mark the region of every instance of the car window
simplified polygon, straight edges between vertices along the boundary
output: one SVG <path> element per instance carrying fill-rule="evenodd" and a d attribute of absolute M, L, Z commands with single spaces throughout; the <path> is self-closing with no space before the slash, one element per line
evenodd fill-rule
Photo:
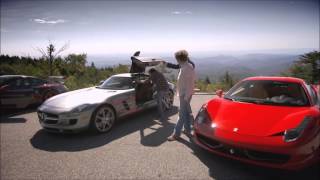
<path fill-rule="evenodd" d="M 27 88 L 31 87 L 31 80 L 28 78 L 23 78 L 23 86 Z"/>
<path fill-rule="evenodd" d="M 133 88 L 133 81 L 131 77 L 110 77 L 101 84 L 98 88 L 105 89 L 120 90 L 129 89 Z"/>
<path fill-rule="evenodd" d="M 0 86 L 6 85 L 11 83 L 10 82 L 14 80 L 15 79 L 17 78 L 7 77 L 0 77 Z"/>
<path fill-rule="evenodd" d="M 21 89 L 23 88 L 23 79 L 21 78 L 17 78 L 13 80 L 8 83 L 9 87 L 10 90 Z"/>
<path fill-rule="evenodd" d="M 18 89 L 23 89 L 32 88 L 31 82 L 29 78 L 18 78 L 12 81 L 7 85 L 9 85 L 9 89 L 13 90 Z"/>
<path fill-rule="evenodd" d="M 276 105 L 291 106 L 304 106 L 309 105 L 309 101 L 303 88 L 300 84 L 296 83 L 278 81 L 264 80 L 246 80 L 248 81 L 243 81 L 238 84 L 231 89 L 229 91 L 225 96 L 225 98 L 237 101 L 248 102 L 262 104 Z"/>
<path fill-rule="evenodd" d="M 32 86 L 37 86 L 42 85 L 48 83 L 46 81 L 41 79 L 35 78 L 29 78 L 29 82 L 30 81 Z"/>

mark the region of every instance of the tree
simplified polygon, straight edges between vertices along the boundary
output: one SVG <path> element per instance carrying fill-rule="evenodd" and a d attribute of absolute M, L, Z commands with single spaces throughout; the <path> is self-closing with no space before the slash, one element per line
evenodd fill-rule
<path fill-rule="evenodd" d="M 319 81 L 320 77 L 320 52 L 316 51 L 312 51 L 314 52 L 307 53 L 301 56 L 300 55 L 299 62 L 297 63 L 306 64 L 310 64 L 311 66 L 311 83 L 315 83 L 315 82 Z"/>
<path fill-rule="evenodd" d="M 65 59 L 66 66 L 70 75 L 76 75 L 78 76 L 83 74 L 86 68 L 87 59 L 86 61 L 87 55 L 85 54 L 69 54 Z"/>
<path fill-rule="evenodd" d="M 53 63 L 57 55 L 64 51 L 69 47 L 69 43 L 65 43 L 57 52 L 55 46 L 51 41 L 49 41 L 49 45 L 46 48 L 46 50 L 43 49 L 38 47 L 37 49 L 42 55 L 49 63 L 49 76 L 52 76 L 53 74 Z M 56 54 L 55 52 L 56 50 Z"/>
<path fill-rule="evenodd" d="M 206 84 L 211 84 L 211 82 L 208 76 L 206 76 L 205 81 Z"/>
<path fill-rule="evenodd" d="M 308 82 L 313 84 L 319 82 L 320 78 L 320 52 L 318 51 L 313 51 L 300 56 L 298 60 L 291 66 L 287 75 L 304 79 L 305 80 Z"/>
<path fill-rule="evenodd" d="M 222 81 L 225 86 L 226 89 L 230 89 L 234 84 L 234 81 L 232 77 L 229 73 L 230 72 L 226 71 L 224 76 L 223 77 Z"/>

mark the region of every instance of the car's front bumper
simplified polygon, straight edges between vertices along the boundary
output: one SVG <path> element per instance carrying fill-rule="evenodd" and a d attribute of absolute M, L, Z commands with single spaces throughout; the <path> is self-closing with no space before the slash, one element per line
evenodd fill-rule
<path fill-rule="evenodd" d="M 58 109 L 51 109 L 39 108 L 37 114 L 38 112 L 38 116 L 40 124 L 45 130 L 52 132 L 68 133 L 77 132 L 88 128 L 90 124 L 91 116 L 93 112 L 92 108 L 88 110 L 83 112 L 77 113 L 72 113 L 67 111 L 63 111 Z"/>
<path fill-rule="evenodd" d="M 213 153 L 226 157 L 248 163 L 261 166 L 280 169 L 293 170 L 297 170 L 302 169 L 314 163 L 319 160 L 320 151 L 319 147 L 314 146 L 316 139 L 307 143 L 298 145 L 292 144 L 287 145 L 278 143 L 281 137 L 262 138 L 256 137 L 246 137 L 241 135 L 220 130 L 216 130 L 216 132 L 212 129 L 199 126 L 196 125 L 195 129 L 194 142 L 201 147 Z"/>

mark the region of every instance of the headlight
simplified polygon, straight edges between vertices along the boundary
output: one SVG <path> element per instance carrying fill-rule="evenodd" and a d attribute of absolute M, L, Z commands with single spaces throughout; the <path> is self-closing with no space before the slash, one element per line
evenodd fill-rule
<path fill-rule="evenodd" d="M 198 123 L 199 124 L 206 123 L 210 122 L 210 120 L 206 107 L 203 106 L 199 111 L 198 115 L 197 115 L 195 120 L 197 124 Z"/>
<path fill-rule="evenodd" d="M 84 104 L 79 106 L 78 106 L 72 109 L 71 111 L 61 114 L 61 118 L 64 119 L 64 118 L 68 118 L 76 116 L 79 116 L 80 113 L 87 110 L 91 107 L 90 104 Z"/>
<path fill-rule="evenodd" d="M 285 142 L 289 142 L 296 141 L 302 134 L 305 129 L 308 125 L 313 119 L 312 117 L 308 116 L 306 116 L 300 124 L 296 128 L 287 130 L 284 133 L 284 140 Z"/>
<path fill-rule="evenodd" d="M 78 113 L 82 112 L 86 110 L 90 107 L 90 104 L 85 104 L 81 105 L 75 108 L 70 112 L 72 113 Z"/>

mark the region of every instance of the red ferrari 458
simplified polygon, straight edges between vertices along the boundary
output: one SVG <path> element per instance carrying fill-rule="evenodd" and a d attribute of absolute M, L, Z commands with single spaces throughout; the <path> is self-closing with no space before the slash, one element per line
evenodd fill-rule
<path fill-rule="evenodd" d="M 212 99 L 202 106 L 194 122 L 195 136 L 195 141 L 199 146 L 216 154 L 256 165 L 291 170 L 298 170 L 320 161 L 320 119 L 319 98 L 316 91 L 312 86 L 307 84 L 301 79 L 285 77 L 252 77 L 243 80 L 230 89 L 225 95 Z"/>

